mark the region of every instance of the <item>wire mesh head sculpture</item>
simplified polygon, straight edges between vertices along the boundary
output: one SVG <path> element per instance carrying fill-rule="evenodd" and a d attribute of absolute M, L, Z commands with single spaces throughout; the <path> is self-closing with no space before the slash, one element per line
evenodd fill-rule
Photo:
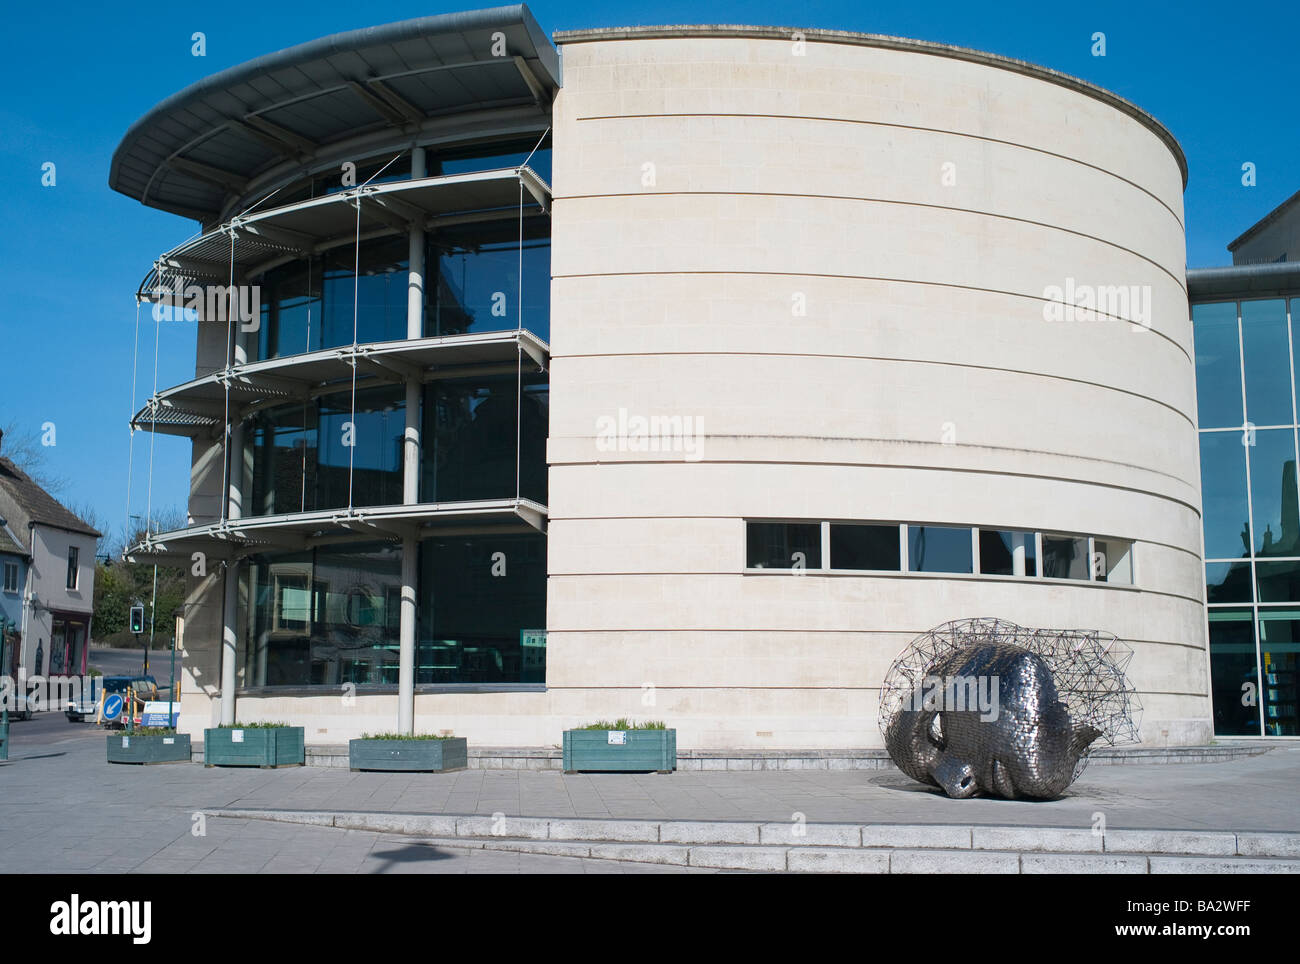
<path fill-rule="evenodd" d="M 1096 742 L 1111 746 L 1139 741 L 1135 716 L 1141 709 L 1124 673 L 1133 651 L 1113 635 L 1096 631 L 1029 629 L 1000 619 L 978 618 L 948 622 L 920 636 L 893 662 L 882 687 L 879 720 L 891 760 L 909 777 L 942 789 L 949 797 L 966 798 L 980 793 L 1008 798 L 1050 799 L 1058 796 L 1081 774 Z"/>

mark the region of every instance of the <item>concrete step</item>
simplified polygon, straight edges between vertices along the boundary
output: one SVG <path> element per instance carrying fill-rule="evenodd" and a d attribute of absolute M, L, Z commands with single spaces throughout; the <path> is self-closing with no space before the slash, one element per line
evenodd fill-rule
<path fill-rule="evenodd" d="M 625 820 L 362 812 L 304 811 L 226 808 L 206 811 L 210 816 L 275 821 L 423 837 L 440 845 L 738 870 L 877 873 L 1300 873 L 1300 833 L 1119 829 L 1099 833 L 1075 828 L 932 824 L 927 825 Z"/>
<path fill-rule="evenodd" d="M 627 861 L 724 870 L 809 873 L 893 874 L 1075 874 L 1300 873 L 1300 860 L 1230 857 L 1166 857 L 1138 854 L 1068 854 L 930 849 L 920 850 L 877 848 L 725 846 L 677 846 L 665 844 L 534 840 L 518 838 L 429 838 L 431 845 Z"/>

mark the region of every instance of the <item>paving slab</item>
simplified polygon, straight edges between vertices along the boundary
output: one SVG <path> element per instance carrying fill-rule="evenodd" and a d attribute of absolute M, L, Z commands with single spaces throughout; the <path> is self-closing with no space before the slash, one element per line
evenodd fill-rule
<path fill-rule="evenodd" d="M 68 736 L 41 743 L 23 737 L 19 724 L 8 763 L 0 764 L 0 872 L 64 869 L 110 872 L 150 866 L 239 873 L 319 859 L 318 871 L 404 872 L 411 867 L 486 867 L 481 847 L 476 857 L 392 841 L 397 834 L 330 826 L 337 811 L 408 811 L 440 827 L 453 815 L 490 839 L 494 814 L 501 814 L 510 835 L 546 838 L 552 821 L 592 818 L 682 824 L 668 836 L 689 837 L 685 823 L 750 824 L 735 834 L 737 846 L 792 849 L 791 827 L 805 825 L 800 851 L 838 848 L 858 830 L 818 830 L 826 824 L 860 827 L 863 846 L 901 848 L 892 872 L 934 865 L 937 855 L 965 852 L 958 860 L 1001 859 L 1000 847 L 1015 844 L 1030 862 L 1032 841 L 1014 839 L 1017 827 L 1031 835 L 1054 829 L 1077 841 L 1089 841 L 1093 826 L 1105 825 L 1104 856 L 1118 858 L 1139 844 L 1166 852 L 1151 858 L 1151 872 L 1233 872 L 1255 865 L 1290 871 L 1300 860 L 1300 825 L 1300 745 L 1280 741 L 1263 754 L 1209 763 L 1161 763 L 1156 753 L 1125 764 L 1091 767 L 1061 799 L 1053 801 L 952 800 L 891 770 L 775 769 L 681 771 L 671 774 L 569 774 L 548 770 L 468 770 L 447 774 L 351 773 L 345 769 L 287 768 L 124 767 L 106 764 L 102 731 L 69 725 Z M 317 827 L 271 826 L 262 821 L 205 819 L 203 813 L 221 807 L 314 811 L 323 814 Z M 565 872 L 580 872 L 584 857 L 535 854 L 535 860 L 574 861 Z M 496 866 L 522 868 L 531 855 L 501 853 Z M 698 850 L 689 839 L 660 839 L 659 844 Z M 74 838 L 55 838 L 49 826 L 75 827 Z M 829 862 L 835 854 L 799 858 Z"/>

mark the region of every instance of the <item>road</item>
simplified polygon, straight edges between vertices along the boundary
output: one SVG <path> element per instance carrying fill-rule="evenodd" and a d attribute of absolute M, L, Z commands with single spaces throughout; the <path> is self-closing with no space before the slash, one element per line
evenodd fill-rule
<path fill-rule="evenodd" d="M 143 649 L 116 649 L 91 647 L 88 663 L 91 668 L 98 669 L 105 675 L 136 675 L 142 671 L 144 653 Z M 170 651 L 164 648 L 150 651 L 150 675 L 154 676 L 161 686 L 166 686 L 170 676 Z M 178 653 L 176 668 L 179 677 L 181 664 Z"/>

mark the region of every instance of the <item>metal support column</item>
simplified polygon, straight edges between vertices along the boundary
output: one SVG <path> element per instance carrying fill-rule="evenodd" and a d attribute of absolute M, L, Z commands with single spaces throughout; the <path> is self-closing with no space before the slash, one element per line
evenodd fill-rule
<path fill-rule="evenodd" d="M 227 498 L 227 518 L 233 520 L 240 519 L 242 515 L 242 496 L 245 464 L 244 451 L 244 431 L 242 419 L 236 417 L 231 424 L 228 463 Z"/>
<path fill-rule="evenodd" d="M 418 540 L 413 536 L 404 537 L 402 546 L 399 673 L 398 732 L 411 735 L 414 731 L 414 691 L 416 628 L 416 591 L 418 560 Z"/>
<path fill-rule="evenodd" d="M 224 566 L 224 596 L 222 614 L 221 687 L 220 720 L 223 725 L 233 724 L 235 720 L 235 704 L 238 588 L 239 580 L 238 561 L 232 560 Z"/>
<path fill-rule="evenodd" d="M 413 533 L 404 537 L 402 543 L 402 576 L 399 636 L 399 671 L 397 732 L 407 734 L 414 733 L 414 688 L 416 633 L 416 594 L 419 541 Z M 405 382 L 405 425 L 403 451 L 403 504 L 411 505 L 419 502 L 420 423 L 421 379 L 411 376 Z M 409 230 L 409 248 L 407 339 L 418 339 L 424 336 L 425 268 L 425 233 L 423 224 L 411 223 Z M 411 178 L 416 179 L 425 177 L 425 149 L 417 147 L 412 150 Z"/>

